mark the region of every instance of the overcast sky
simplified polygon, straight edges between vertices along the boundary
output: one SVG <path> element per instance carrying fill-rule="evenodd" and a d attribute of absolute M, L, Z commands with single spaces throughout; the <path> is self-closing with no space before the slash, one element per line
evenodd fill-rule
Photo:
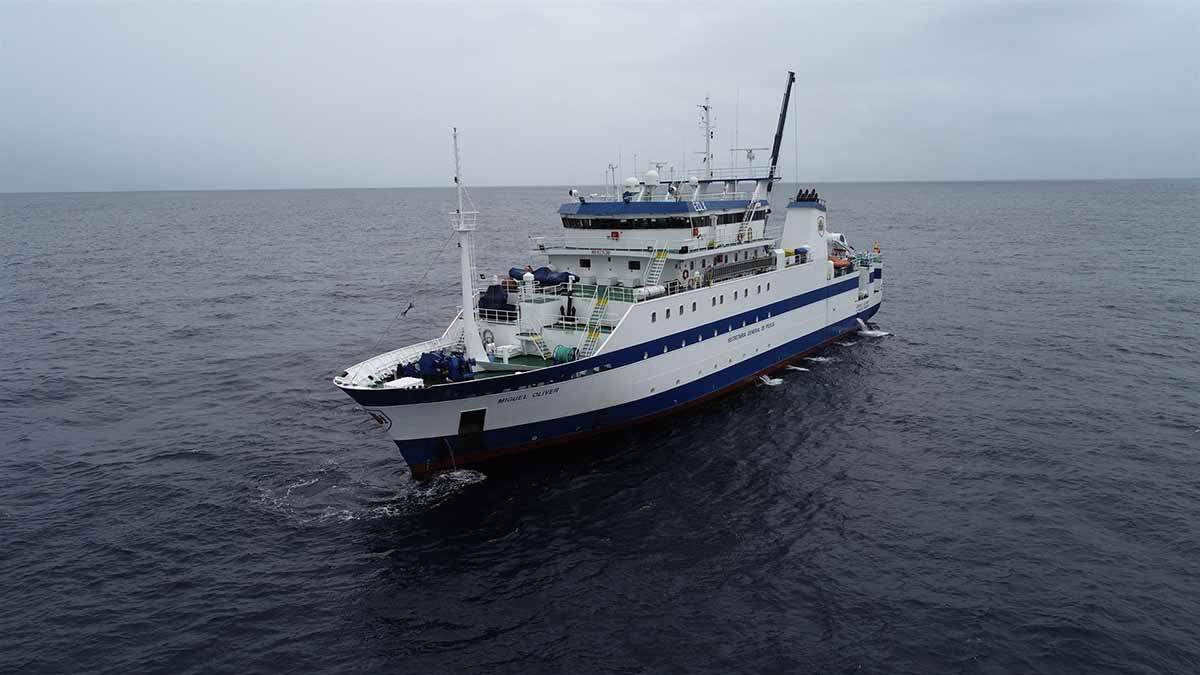
<path fill-rule="evenodd" d="M 832 181 L 1199 176 L 1200 172 L 1200 3 L 833 3 L 653 2 L 522 4 L 167 4 L 37 5 L 0 2 L 0 192 L 149 189 L 372 187 L 445 185 L 451 170 L 449 127 L 461 127 L 466 181 L 474 185 L 601 184 L 607 163 L 621 161 L 625 174 L 653 159 L 695 166 L 702 143 L 695 106 L 709 93 L 716 109 L 718 160 L 725 165 L 732 144 L 770 146 L 787 68 L 797 71 L 796 102 L 780 161 L 786 179 Z"/>

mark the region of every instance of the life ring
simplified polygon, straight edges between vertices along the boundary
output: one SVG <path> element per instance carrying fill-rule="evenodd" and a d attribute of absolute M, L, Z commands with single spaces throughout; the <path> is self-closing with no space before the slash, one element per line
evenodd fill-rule
<path fill-rule="evenodd" d="M 682 273 L 682 277 L 684 281 L 688 280 L 689 275 L 689 271 L 688 269 L 684 269 Z"/>
<path fill-rule="evenodd" d="M 695 238 L 699 238 L 700 236 L 699 228 L 693 226 L 692 231 L 692 237 Z"/>
<path fill-rule="evenodd" d="M 609 235 L 611 239 L 616 240 L 620 239 L 620 231 L 611 231 Z"/>
<path fill-rule="evenodd" d="M 833 263 L 835 268 L 844 268 L 850 266 L 850 260 L 847 258 L 843 258 L 830 256 L 830 259 Z"/>

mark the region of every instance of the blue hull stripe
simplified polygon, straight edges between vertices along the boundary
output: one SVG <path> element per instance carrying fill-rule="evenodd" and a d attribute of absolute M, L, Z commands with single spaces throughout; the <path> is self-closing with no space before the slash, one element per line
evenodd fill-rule
<path fill-rule="evenodd" d="M 360 405 L 375 407 L 453 400 L 500 393 L 561 382 L 602 370 L 620 367 L 643 360 L 643 354 L 648 354 L 650 358 L 680 348 L 685 344 L 694 344 L 698 337 L 702 340 L 713 339 L 731 331 L 775 318 L 779 315 L 858 288 L 858 275 L 853 275 L 845 280 L 767 305 L 636 345 L 572 362 L 509 376 L 438 385 L 416 390 L 363 389 L 343 388 Z M 747 276 L 745 288 L 762 282 Z"/>
<path fill-rule="evenodd" d="M 754 356 L 707 376 L 672 389 L 621 405 L 547 421 L 487 431 L 470 438 L 454 436 L 401 441 L 395 441 L 402 455 L 415 475 L 421 475 L 431 470 L 480 461 L 528 447 L 552 444 L 583 435 L 620 427 L 648 417 L 658 415 L 729 388 L 757 373 L 789 360 L 843 334 L 858 329 L 857 318 L 868 319 L 879 310 L 879 304 L 827 327 Z"/>

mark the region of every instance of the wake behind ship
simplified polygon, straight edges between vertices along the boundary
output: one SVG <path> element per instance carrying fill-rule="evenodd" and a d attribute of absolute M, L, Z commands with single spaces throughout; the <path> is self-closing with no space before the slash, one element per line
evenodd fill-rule
<path fill-rule="evenodd" d="M 777 237 L 765 233 L 773 211 L 768 199 L 774 182 L 794 74 L 789 72 L 768 166 L 715 170 L 705 105 L 705 152 L 700 175 L 665 179 L 655 170 L 625 180 L 623 189 L 586 196 L 571 190 L 572 201 L 559 208 L 564 234 L 559 240 L 535 239 L 535 252 L 548 258 L 546 267 L 515 267 L 502 277 L 476 274 L 473 264 L 473 237 L 478 213 L 464 210 L 456 131 L 455 155 L 458 207 L 450 216 L 460 244 L 462 309 L 440 337 L 380 354 L 348 368 L 333 381 L 387 429 L 415 477 L 551 444 L 570 452 L 570 440 L 655 418 L 729 391 L 861 327 L 879 309 L 882 298 L 882 262 L 878 251 L 856 251 L 842 234 L 829 231 L 827 204 L 812 190 L 801 190 L 785 207 Z"/>

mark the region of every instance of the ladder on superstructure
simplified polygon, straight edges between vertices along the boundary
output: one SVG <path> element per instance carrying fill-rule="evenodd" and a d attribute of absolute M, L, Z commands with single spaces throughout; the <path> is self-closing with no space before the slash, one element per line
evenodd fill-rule
<path fill-rule="evenodd" d="M 752 200 L 739 227 L 737 234 L 737 239 L 739 242 L 744 241 L 748 241 L 752 232 L 752 225 L 753 217 L 759 207 L 759 200 Z"/>
<path fill-rule="evenodd" d="M 583 358 L 591 356 L 595 351 L 602 335 L 602 324 L 607 315 L 608 303 L 608 287 L 604 287 L 603 291 L 597 295 L 586 325 L 584 338 L 579 348 L 578 357 Z"/>
<path fill-rule="evenodd" d="M 667 250 L 664 246 L 663 248 L 656 248 L 653 253 L 650 267 L 643 283 L 647 286 L 657 285 L 660 280 L 667 260 Z"/>
<path fill-rule="evenodd" d="M 526 336 L 538 349 L 539 353 L 544 360 L 549 361 L 553 361 L 553 354 L 546 343 L 541 332 L 535 332 L 531 331 L 526 334 Z"/>

